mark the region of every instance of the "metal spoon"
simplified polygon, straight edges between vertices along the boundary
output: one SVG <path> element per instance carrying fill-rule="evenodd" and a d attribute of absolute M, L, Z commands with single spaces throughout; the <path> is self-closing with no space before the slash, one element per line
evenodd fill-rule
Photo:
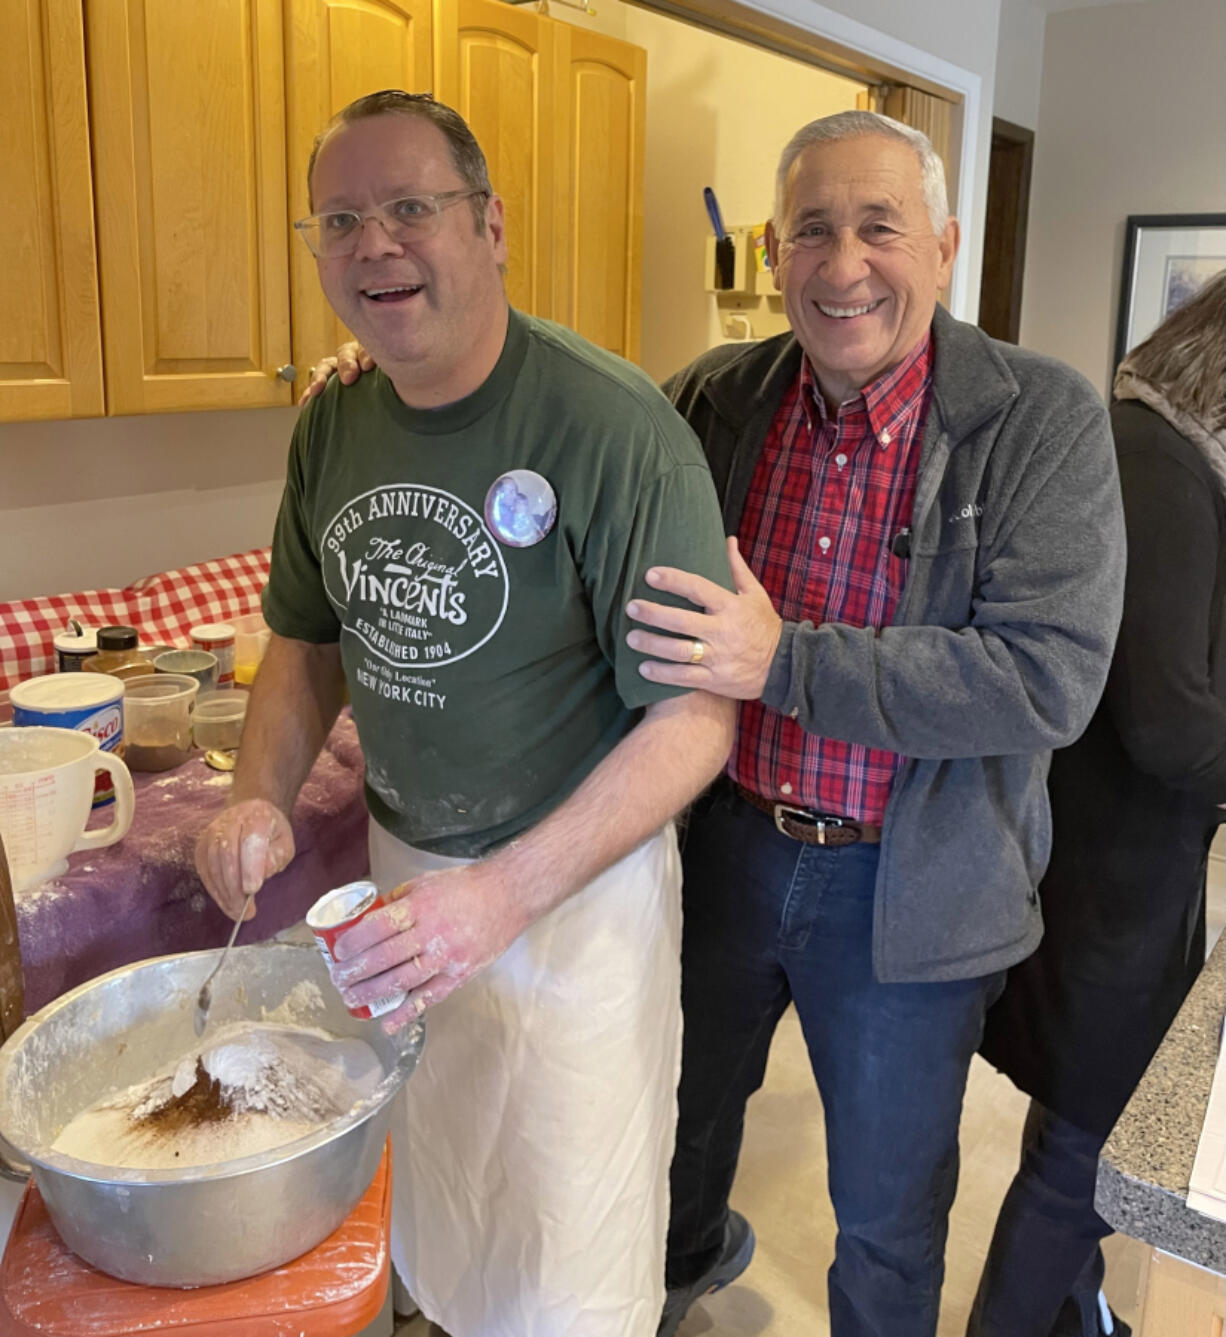
<path fill-rule="evenodd" d="M 211 1001 L 211 984 L 224 964 L 230 950 L 233 946 L 240 928 L 245 921 L 255 893 L 250 891 L 246 897 L 242 914 L 236 921 L 222 955 L 202 985 L 197 998 L 193 1022 L 196 1036 L 201 1037 L 206 1027 Z"/>

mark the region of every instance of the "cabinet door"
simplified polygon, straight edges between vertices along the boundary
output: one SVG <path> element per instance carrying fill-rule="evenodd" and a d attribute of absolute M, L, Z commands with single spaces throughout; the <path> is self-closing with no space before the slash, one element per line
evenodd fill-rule
<path fill-rule="evenodd" d="M 552 316 L 552 226 L 554 123 L 554 33 L 560 25 L 539 15 L 495 0 L 435 0 L 435 95 L 465 117 L 486 154 L 493 188 L 504 200 L 508 241 L 507 292 L 513 306 L 530 314 Z"/>
<path fill-rule="evenodd" d="M 1150 1251 L 1142 1278 L 1140 1300 L 1141 1318 L 1136 1330 L 1137 1337 L 1222 1337 L 1226 1315 L 1226 1278 L 1155 1248 Z"/>
<path fill-rule="evenodd" d="M 0 265 L 0 421 L 101 415 L 104 406 L 85 74 L 84 35 L 79 0 L 0 0 L 0 88 L 5 99 L 0 124 L 0 161 L 3 165 L 3 188 L 0 192 L 0 233 L 5 239 Z"/>
<path fill-rule="evenodd" d="M 582 29 L 559 24 L 557 36 L 558 155 L 555 217 L 559 218 L 554 256 L 554 317 L 597 345 L 632 360 L 638 359 L 640 342 L 646 75 L 646 52 L 630 44 Z"/>
<path fill-rule="evenodd" d="M 290 360 L 282 31 L 280 0 L 101 0 L 87 6 L 91 111 L 93 126 L 108 403 L 111 414 L 289 404 L 292 388 L 278 377 L 278 368 Z"/>
<path fill-rule="evenodd" d="M 431 0 L 290 0 L 286 50 L 291 219 L 301 218 L 312 212 L 307 191 L 306 170 L 315 137 L 339 109 L 360 96 L 392 87 L 414 92 L 430 91 L 432 83 Z M 320 289 L 315 262 L 300 237 L 291 239 L 291 259 L 295 361 L 304 369 L 353 336 L 332 313 Z"/>

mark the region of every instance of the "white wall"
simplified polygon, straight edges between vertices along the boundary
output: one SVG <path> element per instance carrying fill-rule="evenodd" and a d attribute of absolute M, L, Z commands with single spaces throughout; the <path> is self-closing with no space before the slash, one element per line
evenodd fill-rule
<path fill-rule="evenodd" d="M 288 408 L 0 425 L 0 600 L 126 584 L 143 575 L 267 544 L 271 536 L 295 411 Z"/>
<path fill-rule="evenodd" d="M 997 58 L 995 72 L 994 116 L 1032 130 L 1038 125 L 1046 10 L 1025 0 L 1002 0 Z"/>
<path fill-rule="evenodd" d="M 1036 138 L 1020 342 L 1069 362 L 1105 393 L 1111 375 L 1126 216 L 1226 211 L 1226 10 L 1222 0 L 1149 0 L 1048 15 L 1046 28 L 1039 123 Z"/>

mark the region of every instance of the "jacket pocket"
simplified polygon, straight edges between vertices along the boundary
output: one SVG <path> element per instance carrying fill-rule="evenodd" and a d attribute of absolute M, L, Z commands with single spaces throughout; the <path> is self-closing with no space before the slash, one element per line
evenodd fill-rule
<path fill-rule="evenodd" d="M 916 550 L 911 556 L 895 620 L 903 624 L 940 626 L 950 628 L 967 626 L 972 618 L 977 575 L 978 544 L 954 540 L 930 552 Z"/>

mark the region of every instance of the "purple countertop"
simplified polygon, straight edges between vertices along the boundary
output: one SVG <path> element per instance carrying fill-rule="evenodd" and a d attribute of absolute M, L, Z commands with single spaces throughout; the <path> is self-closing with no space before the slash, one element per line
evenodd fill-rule
<path fill-rule="evenodd" d="M 194 869 L 194 847 L 198 832 L 223 807 L 233 776 L 209 769 L 198 752 L 180 768 L 158 774 L 134 774 L 135 816 L 128 834 L 114 846 L 70 855 L 67 873 L 15 897 L 23 965 L 26 1016 L 80 983 L 123 965 L 150 957 L 223 946 L 232 924 L 212 902 Z M 352 717 L 345 711 L 333 729 L 299 797 L 292 816 L 297 855 L 290 867 L 269 881 L 256 897 L 257 916 L 240 930 L 238 943 L 263 940 L 300 921 L 311 904 L 326 890 L 367 874 L 367 814 L 363 796 L 363 762 Z M 94 817 L 109 821 L 109 809 Z"/>

